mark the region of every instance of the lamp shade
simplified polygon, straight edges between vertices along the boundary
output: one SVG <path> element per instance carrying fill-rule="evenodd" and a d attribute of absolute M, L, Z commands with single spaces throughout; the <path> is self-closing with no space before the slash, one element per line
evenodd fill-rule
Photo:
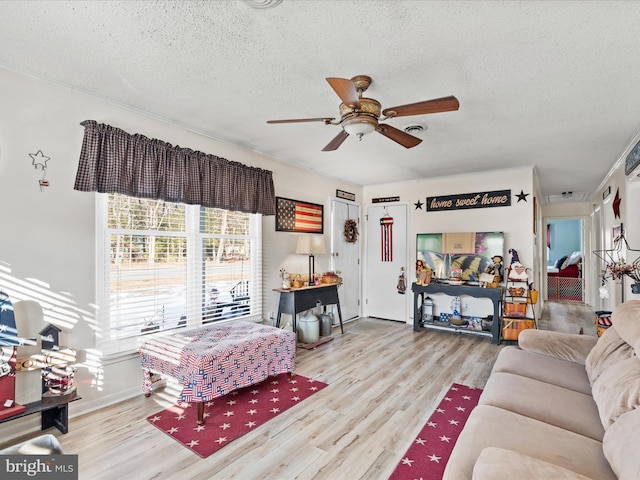
<path fill-rule="evenodd" d="M 303 235 L 298 237 L 298 240 L 296 248 L 296 254 L 314 255 L 315 254 L 325 254 L 325 247 L 324 236 L 320 235 Z"/>

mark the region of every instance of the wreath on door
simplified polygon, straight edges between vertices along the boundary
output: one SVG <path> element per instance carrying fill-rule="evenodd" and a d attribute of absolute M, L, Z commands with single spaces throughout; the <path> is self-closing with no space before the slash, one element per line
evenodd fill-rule
<path fill-rule="evenodd" d="M 358 235 L 357 223 L 353 219 L 349 219 L 345 221 L 344 232 L 345 240 L 349 243 L 356 243 Z"/>

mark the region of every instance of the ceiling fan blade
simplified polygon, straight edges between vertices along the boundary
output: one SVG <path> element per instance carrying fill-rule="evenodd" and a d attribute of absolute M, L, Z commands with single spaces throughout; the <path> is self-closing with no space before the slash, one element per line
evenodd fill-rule
<path fill-rule="evenodd" d="M 427 114 L 459 110 L 459 102 L 456 97 L 452 96 L 441 98 L 399 106 L 388 108 L 382 111 L 382 114 L 388 117 L 398 117 L 405 116 Z"/>
<path fill-rule="evenodd" d="M 326 78 L 326 79 L 345 105 L 360 108 L 360 101 L 356 87 L 352 80 L 333 77 Z"/>
<path fill-rule="evenodd" d="M 341 130 L 339 134 L 330 141 L 322 150 L 323 151 L 333 151 L 337 149 L 346 139 L 349 135 L 348 133 L 343 130 Z"/>
<path fill-rule="evenodd" d="M 273 120 L 269 120 L 265 123 L 271 124 L 290 123 L 309 122 L 322 121 L 326 124 L 327 124 L 334 120 L 334 118 L 305 118 L 303 119 L 295 119 Z"/>
<path fill-rule="evenodd" d="M 376 130 L 383 135 L 401 145 L 406 148 L 410 148 L 414 147 L 422 142 L 422 140 L 403 131 L 389 125 L 385 124 L 379 124 Z"/>

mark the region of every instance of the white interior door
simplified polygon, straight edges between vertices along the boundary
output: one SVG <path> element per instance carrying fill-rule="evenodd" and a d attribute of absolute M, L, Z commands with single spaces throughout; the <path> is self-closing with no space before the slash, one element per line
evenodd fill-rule
<path fill-rule="evenodd" d="M 341 310 L 344 321 L 360 316 L 361 293 L 360 240 L 361 231 L 360 226 L 360 205 L 351 202 L 334 199 L 331 203 L 331 224 L 332 228 L 331 261 L 331 266 L 333 270 L 339 273 L 343 280 L 343 284 L 338 288 Z M 354 219 L 358 225 L 359 234 L 355 243 L 347 242 L 344 233 L 346 219 Z M 334 321 L 338 323 L 337 312 L 335 312 Z"/>
<path fill-rule="evenodd" d="M 410 288 L 408 284 L 407 293 L 399 294 L 397 289 L 398 279 L 403 267 L 407 276 L 408 247 L 407 242 L 407 204 L 380 204 L 367 206 L 366 215 L 366 265 L 365 300 L 364 309 L 365 315 L 375 317 L 406 322 L 408 318 L 407 311 L 407 295 L 410 295 Z M 390 230 L 390 236 L 382 234 L 381 218 L 393 218 Z"/>

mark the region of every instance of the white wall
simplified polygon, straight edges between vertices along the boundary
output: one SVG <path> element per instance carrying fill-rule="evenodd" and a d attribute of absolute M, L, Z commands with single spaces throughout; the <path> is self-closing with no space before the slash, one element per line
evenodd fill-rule
<path fill-rule="evenodd" d="M 534 279 L 536 277 L 533 224 L 534 171 L 532 167 L 480 172 L 473 175 L 464 175 L 427 179 L 364 187 L 364 203 L 370 203 L 373 198 L 400 196 L 400 201 L 409 203 L 408 237 L 410 258 L 407 278 L 409 285 L 415 281 L 416 237 L 418 233 L 501 231 L 505 232 L 505 269 L 511 260 L 508 249 L 517 249 L 522 264 L 533 269 Z M 437 212 L 427 212 L 425 204 L 421 209 L 415 208 L 415 203 L 421 201 L 424 205 L 427 196 L 437 196 L 510 189 L 512 196 L 510 206 Z M 469 298 L 469 315 L 487 315 L 492 312 L 492 303 L 486 299 L 480 300 Z M 449 305 L 451 298 L 437 298 L 438 311 L 450 312 Z M 408 311 L 413 315 L 413 295 L 407 295 Z M 364 288 L 366 293 L 367 283 L 376 281 L 368 277 L 365 264 L 364 271 Z M 528 195 L 525 201 L 518 201 L 517 195 L 522 191 Z"/>
<path fill-rule="evenodd" d="M 79 122 L 90 119 L 118 127 L 130 133 L 137 133 L 272 171 L 277 195 L 325 205 L 325 240 L 329 245 L 329 200 L 338 189 L 354 192 L 358 200 L 362 198 L 361 188 L 334 178 L 323 177 L 304 170 L 287 166 L 271 158 L 228 143 L 221 142 L 130 110 L 69 90 L 46 84 L 26 76 L 0 69 L 0 203 L 2 207 L 2 233 L 0 237 L 0 286 L 13 300 L 32 299 L 40 301 L 44 308 L 45 320 L 63 328 L 62 341 L 72 347 L 79 348 L 87 359 L 80 364 L 77 379 L 82 400 L 73 403 L 70 408 L 71 415 L 97 408 L 105 403 L 122 400 L 131 395 L 140 394 L 141 374 L 139 359 L 134 355 L 107 362 L 95 348 L 101 327 L 95 324 L 95 194 L 73 191 L 73 185 L 84 131 Z M 264 248 L 264 312 L 277 310 L 278 295 L 270 289 L 278 286 L 278 270 L 282 267 L 295 271 L 307 272 L 307 257 L 294 255 L 296 234 L 274 232 L 274 217 L 265 217 L 263 224 Z M 17 401 L 23 403 L 36 400 L 40 397 L 38 372 L 19 374 L 17 381 Z M 26 429 L 38 429 L 39 417 L 35 415 L 3 425 L 3 435 L 24 434 Z M 38 183 L 43 174 L 32 166 L 30 154 L 39 150 L 49 157 L 47 175 L 51 185 L 41 192 Z M 318 270 L 329 268 L 329 255 L 317 257 Z"/>
<path fill-rule="evenodd" d="M 593 211 L 598 211 L 601 227 L 600 232 L 593 232 L 593 242 L 600 240 L 602 249 L 613 249 L 613 236 L 612 231 L 615 226 L 623 225 L 626 239 L 630 248 L 637 251 L 627 251 L 624 256 L 627 263 L 631 263 L 640 256 L 640 224 L 637 220 L 638 205 L 640 205 L 640 167 L 636 167 L 635 171 L 629 176 L 625 175 L 625 160 L 630 151 L 640 140 L 640 133 L 638 131 L 600 186 L 593 198 Z M 627 277 L 624 281 L 624 289 L 620 281 L 608 280 L 605 285 L 610 298 L 600 298 L 596 290 L 594 296 L 594 307 L 598 310 L 612 310 L 624 300 L 640 300 L 640 295 L 631 293 L 630 285 L 634 282 Z M 595 256 L 591 254 L 592 274 L 593 285 L 600 286 L 600 266 Z M 617 191 L 621 200 L 618 219 L 614 214 L 613 203 Z M 603 193 L 610 188 L 610 193 L 607 198 L 603 198 Z"/>

